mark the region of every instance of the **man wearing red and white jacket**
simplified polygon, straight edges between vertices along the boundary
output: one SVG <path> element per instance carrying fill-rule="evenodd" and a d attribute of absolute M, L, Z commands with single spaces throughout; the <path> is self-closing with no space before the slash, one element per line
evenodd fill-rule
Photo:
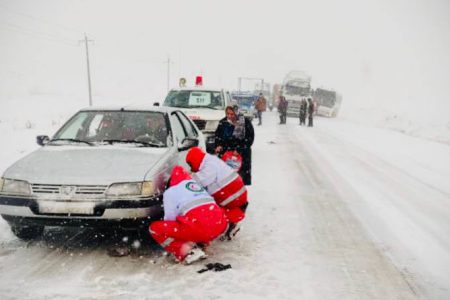
<path fill-rule="evenodd" d="M 209 194 L 213 196 L 216 203 L 225 209 L 226 216 L 229 220 L 230 224 L 227 234 L 227 238 L 229 239 L 236 234 L 239 228 L 236 224 L 245 218 L 245 211 L 248 205 L 247 198 L 247 190 L 242 179 L 237 172 L 216 156 L 206 153 L 200 147 L 193 147 L 187 152 L 186 161 L 191 166 L 191 171 L 195 173 L 192 177 L 205 187 Z"/>
<path fill-rule="evenodd" d="M 207 244 L 226 231 L 227 225 L 227 219 L 222 208 L 217 205 L 214 200 L 205 190 L 200 184 L 193 180 L 189 173 L 180 166 L 174 166 L 169 183 L 169 188 L 163 193 L 164 215 L 164 221 L 156 221 L 151 224 L 149 229 L 153 239 L 159 243 L 165 250 L 173 254 L 178 261 L 189 264 L 198 259 L 206 258 L 206 254 L 201 249 L 196 247 L 196 243 Z"/>

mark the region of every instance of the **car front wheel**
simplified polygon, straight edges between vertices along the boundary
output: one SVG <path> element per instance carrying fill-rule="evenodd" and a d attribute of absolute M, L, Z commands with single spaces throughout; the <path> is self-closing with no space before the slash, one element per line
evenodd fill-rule
<path fill-rule="evenodd" d="M 43 235 L 44 226 L 29 226 L 11 225 L 11 229 L 14 234 L 14 235 L 23 240 L 30 240 L 35 239 Z"/>

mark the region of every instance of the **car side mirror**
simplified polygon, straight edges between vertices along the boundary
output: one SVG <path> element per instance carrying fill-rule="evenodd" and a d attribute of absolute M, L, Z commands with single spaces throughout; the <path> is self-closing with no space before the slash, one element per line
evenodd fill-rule
<path fill-rule="evenodd" d="M 183 151 L 187 150 L 191 148 L 199 145 L 199 143 L 198 139 L 194 138 L 190 138 L 188 137 L 184 139 L 181 144 L 178 148 L 179 151 Z"/>
<path fill-rule="evenodd" d="M 50 138 L 46 135 L 40 135 L 36 137 L 36 141 L 38 145 L 43 146 L 47 144 L 50 140 Z"/>

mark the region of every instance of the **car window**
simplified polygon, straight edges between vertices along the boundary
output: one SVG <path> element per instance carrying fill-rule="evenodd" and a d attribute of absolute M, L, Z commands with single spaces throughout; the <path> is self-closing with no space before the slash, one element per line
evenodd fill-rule
<path fill-rule="evenodd" d="M 113 140 L 127 142 L 131 142 L 135 141 L 154 144 L 162 147 L 167 145 L 168 129 L 165 120 L 164 114 L 160 112 L 138 111 L 84 111 L 78 113 L 55 134 L 54 139 L 74 139 L 91 142 L 101 142 Z"/>
<path fill-rule="evenodd" d="M 68 123 L 67 130 L 63 131 L 59 137 L 60 138 L 66 139 L 71 138 L 76 138 L 78 134 L 80 129 L 89 117 L 88 114 L 84 113 L 79 113 L 69 120 Z"/>
<path fill-rule="evenodd" d="M 225 108 L 225 102 L 220 91 L 196 90 L 171 90 L 167 96 L 164 102 L 164 106 L 187 108 L 204 108 L 217 109 L 221 110 Z"/>
<path fill-rule="evenodd" d="M 194 137 L 194 138 L 198 137 L 198 134 L 196 130 L 189 119 L 182 113 L 181 112 L 177 112 L 177 114 L 183 125 L 187 133 L 187 136 L 190 137 Z"/>
<path fill-rule="evenodd" d="M 172 113 L 170 117 L 171 119 L 172 130 L 173 130 L 175 136 L 177 137 L 178 143 L 179 145 L 187 136 L 185 130 L 182 125 L 181 122 L 175 112 L 173 113 Z"/>

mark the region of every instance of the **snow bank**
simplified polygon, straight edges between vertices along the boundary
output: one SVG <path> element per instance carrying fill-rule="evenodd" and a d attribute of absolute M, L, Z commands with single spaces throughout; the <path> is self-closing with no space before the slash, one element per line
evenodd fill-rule
<path fill-rule="evenodd" d="M 442 112 L 439 114 L 416 113 L 396 112 L 381 108 L 364 108 L 356 108 L 344 109 L 339 117 L 348 121 L 354 122 L 361 124 L 394 130 L 411 136 L 422 138 L 443 143 L 450 144 L 450 118 L 442 116 Z"/>

